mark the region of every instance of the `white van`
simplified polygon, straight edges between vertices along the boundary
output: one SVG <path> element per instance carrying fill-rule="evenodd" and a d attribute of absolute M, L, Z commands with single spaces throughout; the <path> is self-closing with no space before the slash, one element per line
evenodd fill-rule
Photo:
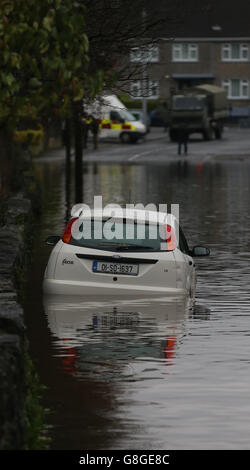
<path fill-rule="evenodd" d="M 146 127 L 142 122 L 137 120 L 117 97 L 116 95 L 105 95 L 95 101 L 92 105 L 88 107 L 88 113 L 94 115 L 99 121 L 99 138 L 104 139 L 108 138 L 115 139 L 120 139 L 121 142 L 126 143 L 130 142 L 134 143 L 146 135 Z"/>

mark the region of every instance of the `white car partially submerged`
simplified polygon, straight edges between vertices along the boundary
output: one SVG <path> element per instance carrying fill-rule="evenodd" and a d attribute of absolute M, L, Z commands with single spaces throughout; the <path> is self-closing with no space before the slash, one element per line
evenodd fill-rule
<path fill-rule="evenodd" d="M 85 214 L 83 209 L 78 207 L 72 213 L 72 217 L 67 226 L 62 237 L 52 236 L 46 240 L 47 244 L 55 245 L 50 255 L 44 276 L 43 289 L 46 294 L 88 295 L 133 295 L 186 295 L 193 296 L 195 291 L 195 268 L 193 257 L 198 256 L 206 256 L 210 253 L 206 247 L 196 246 L 191 251 L 176 218 L 171 214 L 162 212 L 128 209 L 118 211 L 111 207 L 104 211 L 98 210 Z"/>

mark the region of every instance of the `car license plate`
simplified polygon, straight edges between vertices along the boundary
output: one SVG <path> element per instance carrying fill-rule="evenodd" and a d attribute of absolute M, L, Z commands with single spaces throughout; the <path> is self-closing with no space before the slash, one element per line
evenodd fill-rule
<path fill-rule="evenodd" d="M 138 265 L 134 264 L 113 263 L 109 262 L 98 261 L 94 261 L 93 264 L 93 268 L 92 266 L 93 272 L 95 272 L 113 274 L 134 275 L 135 277 L 138 273 Z"/>

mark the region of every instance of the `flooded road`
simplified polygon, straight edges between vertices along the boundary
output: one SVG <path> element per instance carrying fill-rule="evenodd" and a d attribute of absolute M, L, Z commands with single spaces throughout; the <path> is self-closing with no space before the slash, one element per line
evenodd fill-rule
<path fill-rule="evenodd" d="M 250 449 L 250 443 L 250 219 L 249 205 L 250 195 L 250 160 L 224 159 L 205 162 L 177 159 L 156 165 L 149 163 L 143 165 L 87 163 L 84 169 L 84 203 L 92 204 L 94 195 L 103 195 L 103 203 L 180 203 L 180 221 L 190 245 L 202 244 L 211 248 L 211 257 L 197 260 L 197 285 L 196 302 L 193 308 L 183 299 L 134 300 L 105 298 L 85 299 L 42 297 L 41 285 L 43 274 L 50 250 L 43 242 L 47 235 L 61 234 L 73 200 L 73 184 L 65 180 L 62 161 L 36 163 L 42 180 L 47 185 L 44 200 L 44 215 L 37 229 L 34 258 L 25 298 L 25 314 L 31 354 L 43 383 L 47 388 L 44 397 L 44 405 L 51 410 L 47 419 L 51 426 L 51 449 Z"/>

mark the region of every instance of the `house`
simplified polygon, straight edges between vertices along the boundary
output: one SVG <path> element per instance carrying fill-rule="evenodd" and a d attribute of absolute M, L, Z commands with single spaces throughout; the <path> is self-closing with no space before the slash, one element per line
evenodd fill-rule
<path fill-rule="evenodd" d="M 200 6 L 201 2 L 187 1 L 188 7 L 183 13 L 177 21 L 170 22 L 170 29 L 159 31 L 159 37 L 150 44 L 143 46 L 139 45 L 131 48 L 130 55 L 130 67 L 137 66 L 137 73 L 130 82 L 130 97 L 168 100 L 172 93 L 190 86 L 206 83 L 222 86 L 227 90 L 229 106 L 232 114 L 250 115 L 250 0 L 241 0 L 235 1 L 227 0 L 208 1 L 205 7 Z M 175 16 L 178 19 L 178 11 Z"/>

